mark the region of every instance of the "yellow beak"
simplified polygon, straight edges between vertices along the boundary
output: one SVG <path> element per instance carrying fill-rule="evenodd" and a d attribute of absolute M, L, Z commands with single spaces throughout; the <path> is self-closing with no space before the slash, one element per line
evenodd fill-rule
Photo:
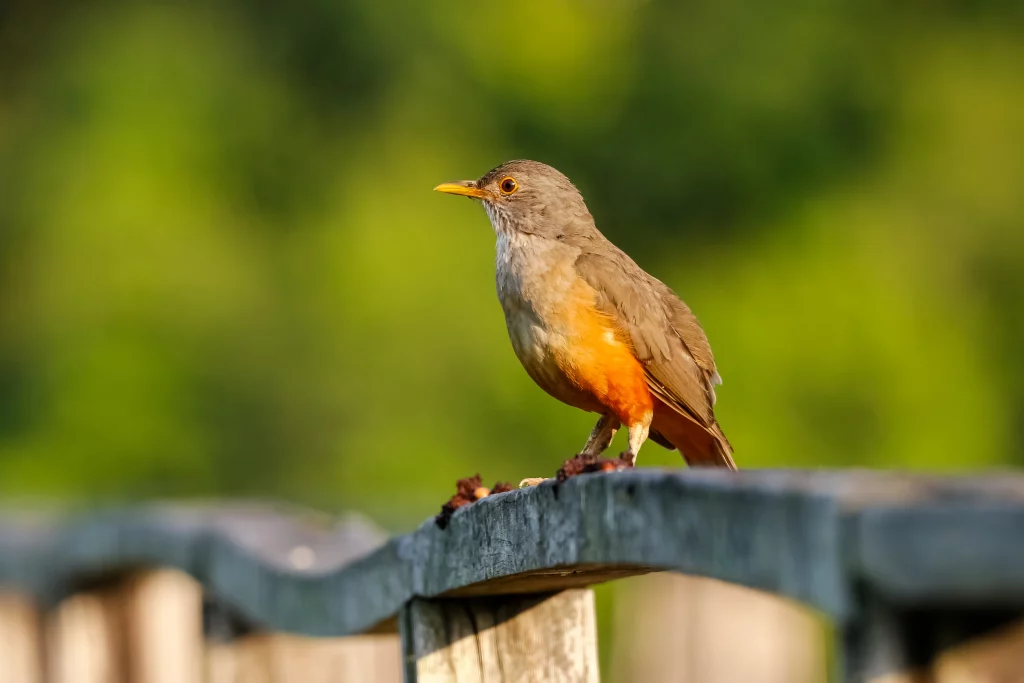
<path fill-rule="evenodd" d="M 445 193 L 470 197 L 477 199 L 487 199 L 490 195 L 487 191 L 477 188 L 475 181 L 461 181 L 454 183 L 444 183 L 435 187 L 434 190 Z"/>

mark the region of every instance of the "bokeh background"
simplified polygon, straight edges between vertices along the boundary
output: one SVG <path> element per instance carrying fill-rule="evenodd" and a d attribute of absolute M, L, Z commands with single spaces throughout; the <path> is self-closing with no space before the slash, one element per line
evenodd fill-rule
<path fill-rule="evenodd" d="M 742 467 L 868 466 L 960 471 L 1024 464 L 1024 4 L 1014 0 L 653 1 L 623 0 L 444 3 L 349 1 L 177 3 L 5 0 L 0 6 L 0 495 L 90 502 L 155 497 L 274 496 L 329 510 L 358 509 L 394 531 L 409 530 L 451 494 L 455 478 L 479 472 L 489 481 L 550 474 L 583 443 L 594 418 L 552 401 L 529 381 L 510 349 L 493 286 L 493 234 L 479 205 L 430 192 L 437 182 L 476 177 L 508 158 L 534 158 L 554 165 L 578 183 L 604 233 L 682 295 L 704 323 L 724 377 L 717 410 Z M 651 444 L 641 453 L 640 465 L 681 466 L 678 456 Z"/>

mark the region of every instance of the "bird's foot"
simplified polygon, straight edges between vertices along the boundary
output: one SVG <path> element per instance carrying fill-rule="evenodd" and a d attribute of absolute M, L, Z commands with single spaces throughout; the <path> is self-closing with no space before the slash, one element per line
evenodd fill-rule
<path fill-rule="evenodd" d="M 534 477 L 532 478 L 525 478 L 520 481 L 518 488 L 524 488 L 528 487 L 535 486 L 543 482 L 548 480 L 550 478 L 538 477 Z"/>
<path fill-rule="evenodd" d="M 458 480 L 456 487 L 457 491 L 442 507 L 441 511 L 435 518 L 436 524 L 442 529 L 446 528 L 452 516 L 457 509 L 493 494 L 506 492 L 513 489 L 507 482 L 497 482 L 492 489 L 482 486 L 482 480 L 479 474 Z"/>
<path fill-rule="evenodd" d="M 580 453 L 573 458 L 566 461 L 558 472 L 556 478 L 558 482 L 563 482 L 569 478 L 585 473 L 615 471 L 633 467 L 633 458 L 626 453 L 618 458 L 603 458 L 595 454 Z"/>

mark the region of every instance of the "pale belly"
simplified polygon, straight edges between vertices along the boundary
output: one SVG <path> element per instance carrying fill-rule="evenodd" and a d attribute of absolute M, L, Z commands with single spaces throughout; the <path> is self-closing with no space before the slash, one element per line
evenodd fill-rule
<path fill-rule="evenodd" d="M 506 319 L 510 340 L 517 357 L 530 377 L 546 392 L 562 402 L 587 411 L 604 412 L 605 408 L 588 392 L 581 390 L 563 369 L 571 359 L 577 341 L 563 330 L 553 329 L 539 321 L 531 311 L 514 310 L 506 312 Z"/>

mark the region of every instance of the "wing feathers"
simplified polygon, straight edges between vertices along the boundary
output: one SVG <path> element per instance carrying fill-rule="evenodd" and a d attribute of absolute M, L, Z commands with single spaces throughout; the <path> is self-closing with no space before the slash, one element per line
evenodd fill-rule
<path fill-rule="evenodd" d="M 707 338 L 690 309 L 664 284 L 641 269 L 629 257 L 609 243 L 599 251 L 587 250 L 576 260 L 576 271 L 594 290 L 597 307 L 612 318 L 628 334 L 638 359 L 644 363 L 647 382 L 652 393 L 658 400 L 654 426 L 660 443 L 666 442 L 680 449 L 690 464 L 720 466 L 735 469 L 731 447 L 712 414 L 715 401 L 714 386 L 721 383 Z"/>
<path fill-rule="evenodd" d="M 577 273 L 595 290 L 597 307 L 612 317 L 628 333 L 638 359 L 644 363 L 652 390 L 667 403 L 688 414 L 702 426 L 709 427 L 714 424 L 712 409 L 714 402 L 713 381 L 717 376 L 710 347 L 703 332 L 689 308 L 665 285 L 642 270 L 625 254 L 607 242 L 607 248 L 600 252 L 588 251 L 580 255 L 575 264 Z"/>

